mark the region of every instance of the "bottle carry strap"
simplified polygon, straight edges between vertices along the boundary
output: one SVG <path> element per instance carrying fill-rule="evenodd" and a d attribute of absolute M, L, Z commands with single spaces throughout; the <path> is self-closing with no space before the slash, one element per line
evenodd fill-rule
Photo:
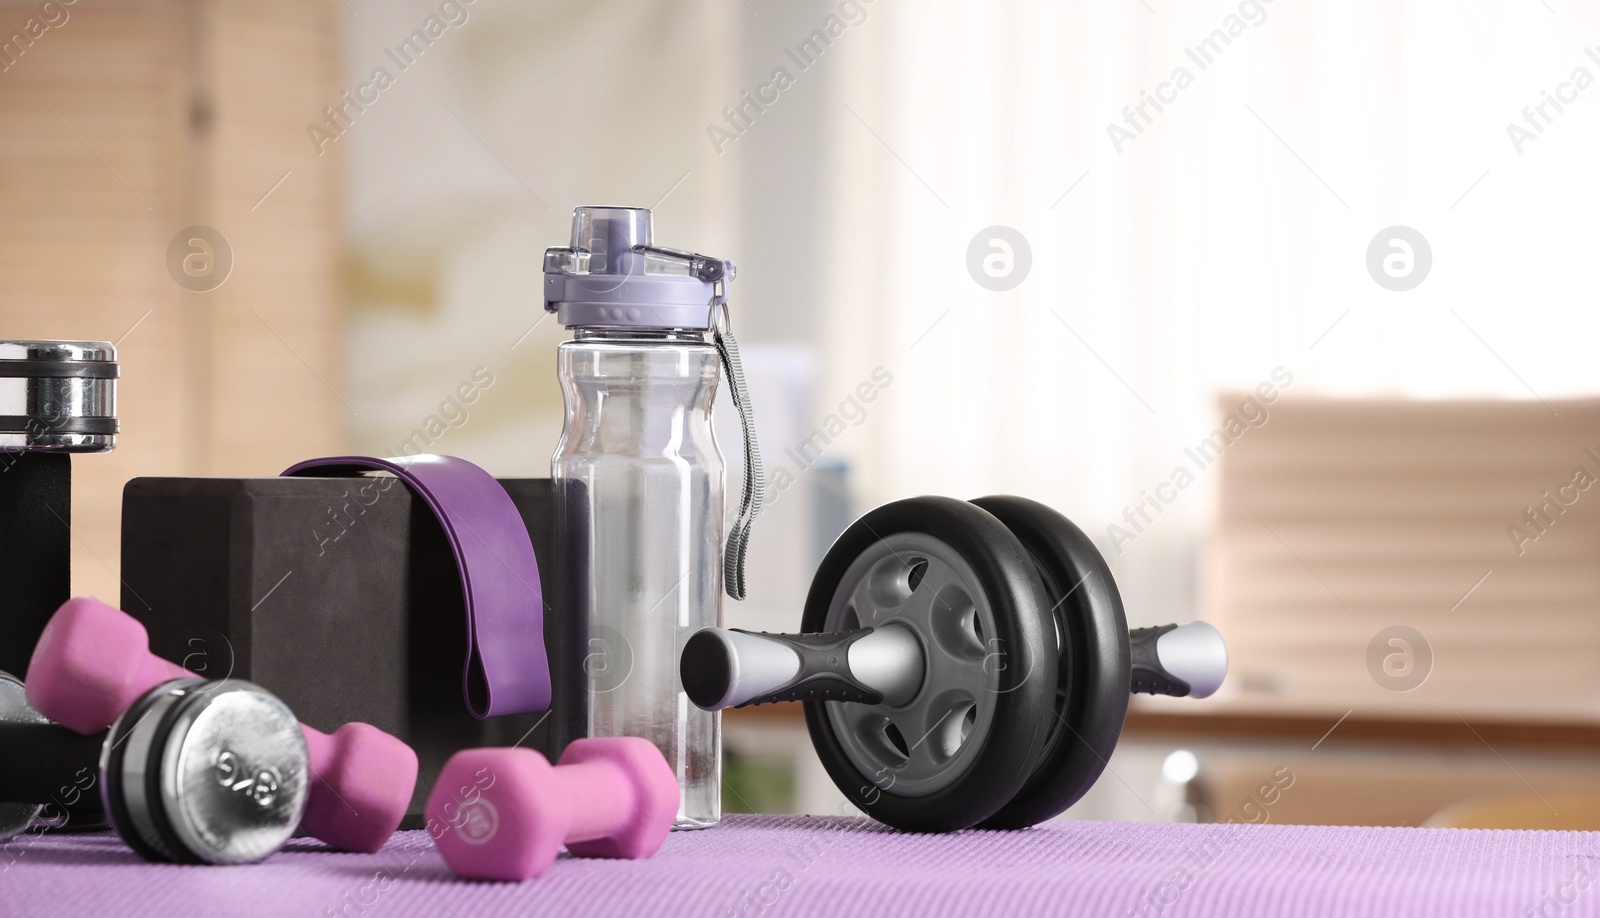
<path fill-rule="evenodd" d="M 765 475 L 755 430 L 753 413 L 737 342 L 731 331 L 725 298 L 723 298 L 719 320 L 713 328 L 713 339 L 729 382 L 731 399 L 739 413 L 743 436 L 744 473 L 738 514 L 729 532 L 723 560 L 724 585 L 728 595 L 735 600 L 746 599 L 745 565 L 752 525 L 762 506 L 765 488 Z"/>

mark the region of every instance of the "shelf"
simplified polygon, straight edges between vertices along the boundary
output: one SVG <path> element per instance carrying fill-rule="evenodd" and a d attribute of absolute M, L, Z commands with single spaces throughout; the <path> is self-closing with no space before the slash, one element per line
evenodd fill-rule
<path fill-rule="evenodd" d="M 1123 733 L 1124 739 L 1168 739 L 1217 743 L 1305 744 L 1308 748 L 1320 742 L 1319 748 L 1374 744 L 1458 748 L 1488 747 L 1499 752 L 1534 749 L 1600 752 L 1600 723 L 1595 722 L 1423 717 L 1377 717 L 1352 713 L 1341 721 L 1339 712 L 1272 713 L 1262 712 L 1184 713 L 1146 710 L 1136 706 L 1128 714 Z M 785 704 L 724 711 L 726 725 L 760 727 L 805 726 L 801 706 Z"/>
<path fill-rule="evenodd" d="M 1427 717 L 1376 717 L 1354 712 L 1340 720 L 1340 713 L 1175 713 L 1134 709 L 1130 711 L 1122 734 L 1126 738 L 1177 738 L 1225 743 L 1252 742 L 1314 745 L 1320 743 L 1320 748 L 1374 744 L 1439 747 L 1491 748 L 1496 751 L 1538 749 L 1600 752 L 1600 723 L 1589 722 Z"/>

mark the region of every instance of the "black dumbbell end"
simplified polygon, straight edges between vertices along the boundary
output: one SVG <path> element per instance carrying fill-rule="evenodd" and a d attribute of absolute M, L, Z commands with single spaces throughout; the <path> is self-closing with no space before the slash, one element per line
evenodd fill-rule
<path fill-rule="evenodd" d="M 33 648 L 50 617 L 70 597 L 71 509 L 71 458 L 67 453 L 16 452 L 0 449 L 0 582 L 5 583 L 6 597 L 0 609 L 0 671 L 25 673 Z"/>
<path fill-rule="evenodd" d="M 1158 694 L 1180 697 L 1204 698 L 1216 693 L 1227 673 L 1227 649 L 1221 634 L 1214 626 L 1200 620 L 1179 626 L 1174 624 L 1131 630 L 1129 634 L 1132 672 L 1131 691 L 1135 693 Z"/>
<path fill-rule="evenodd" d="M 47 720 L 27 703 L 21 681 L 0 672 L 0 842 L 30 830 L 41 828 L 100 828 L 105 822 L 99 799 L 97 763 L 105 733 L 87 737 Z"/>

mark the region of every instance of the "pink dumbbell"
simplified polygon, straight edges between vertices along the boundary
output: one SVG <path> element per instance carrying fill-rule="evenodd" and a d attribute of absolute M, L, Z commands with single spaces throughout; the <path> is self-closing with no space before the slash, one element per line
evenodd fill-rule
<path fill-rule="evenodd" d="M 626 737 L 576 740 L 568 746 L 555 767 L 536 751 L 520 748 L 471 749 L 457 753 L 446 764 L 426 806 L 428 830 L 449 866 L 460 876 L 490 880 L 523 880 L 542 873 L 554 860 L 563 844 L 577 856 L 638 859 L 652 856 L 666 839 L 678 811 L 679 789 L 675 775 L 657 748 L 646 739 Z"/>
<path fill-rule="evenodd" d="M 106 729 L 140 696 L 164 682 L 196 675 L 151 653 L 146 628 L 134 618 L 93 598 L 77 596 L 60 607 L 44 629 L 31 659 L 26 686 L 27 700 L 45 716 L 80 733 L 89 734 Z M 418 775 L 418 756 L 404 742 L 368 724 L 351 723 L 329 735 L 302 724 L 313 779 L 302 830 L 342 850 L 365 853 L 376 852 L 396 830 L 409 805 Z"/>

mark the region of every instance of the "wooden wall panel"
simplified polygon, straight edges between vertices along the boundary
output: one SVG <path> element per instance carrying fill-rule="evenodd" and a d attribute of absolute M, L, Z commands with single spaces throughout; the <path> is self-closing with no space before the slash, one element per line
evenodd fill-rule
<path fill-rule="evenodd" d="M 214 452 L 209 466 L 217 474 L 274 475 L 295 461 L 342 448 L 354 408 L 346 406 L 342 325 L 339 306 L 341 257 L 337 150 L 317 156 L 305 126 L 322 122 L 321 110 L 339 100 L 339 18 L 344 8 L 326 0 L 238 0 L 217 5 L 207 24 L 209 75 L 205 88 L 217 102 L 211 152 L 214 223 L 230 237 L 236 254 L 235 276 L 213 295 L 215 337 L 241 345 L 241 354 L 216 353 L 211 391 Z"/>
<path fill-rule="evenodd" d="M 1456 718 L 1456 713 L 1539 718 L 1600 719 L 1600 488 L 1567 488 L 1571 502 L 1538 539 L 1518 547 L 1507 530 L 1515 524 L 1534 535 L 1525 510 L 1572 482 L 1578 468 L 1600 480 L 1600 401 L 1434 401 L 1286 399 L 1271 407 L 1270 421 L 1229 445 L 1221 461 L 1218 518 L 1209 573 L 1211 607 L 1226 631 L 1233 657 L 1229 696 L 1238 703 L 1324 708 L 1335 716 L 1353 707 L 1367 717 L 1390 712 Z M 1432 653 L 1431 674 L 1414 691 L 1394 692 L 1369 672 L 1367 653 L 1374 636 L 1395 625 L 1421 632 Z"/>
<path fill-rule="evenodd" d="M 126 479 L 142 475 L 274 473 L 294 458 L 338 449 L 344 441 L 343 406 L 329 410 L 317 374 L 336 379 L 340 341 L 336 163 L 310 161 L 304 130 L 285 127 L 288 111 L 306 120 L 337 95 L 340 7 L 334 2 L 254 3 L 187 0 L 98 0 L 66 6 L 67 20 L 39 37 L 0 74 L 0 336 L 121 340 L 120 407 L 124 431 L 115 455 L 84 457 L 75 463 L 74 589 L 114 599 L 118 596 L 120 493 Z M 224 286 L 210 293 L 189 293 L 168 274 L 165 250 L 178 229 L 197 224 L 215 226 L 233 242 L 237 267 Z M 38 2 L 0 2 L 0 38 L 41 15 Z M 255 214 L 249 208 L 290 167 L 296 172 Z M 265 316 L 301 356 L 296 358 L 251 313 Z"/>

